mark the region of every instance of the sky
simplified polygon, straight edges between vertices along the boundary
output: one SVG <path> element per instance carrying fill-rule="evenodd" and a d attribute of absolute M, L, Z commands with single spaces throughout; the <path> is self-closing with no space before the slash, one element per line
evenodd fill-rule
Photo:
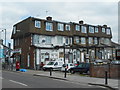
<path fill-rule="evenodd" d="M 46 1 L 42 2 L 42 1 L 40 2 L 36 0 L 30 0 L 30 2 L 27 1 L 25 2 L 22 0 L 19 2 L 14 1 L 16 0 L 8 1 L 10 2 L 4 1 L 0 2 L 0 38 L 4 39 L 4 32 L 1 32 L 1 28 L 5 28 L 7 31 L 7 44 L 8 42 L 12 43 L 11 36 L 14 23 L 15 24 L 20 21 L 21 21 L 30 16 L 45 19 L 47 15 L 48 16 L 52 16 L 53 20 L 55 20 L 65 22 L 74 22 L 78 23 L 81 19 L 82 21 L 83 19 L 84 23 L 94 25 L 102 25 L 106 24 L 107 26 L 111 27 L 113 37 L 111 41 L 118 42 L 118 3 L 117 1 L 113 2 L 112 0 L 106 0 L 106 2 L 102 0 L 98 2 L 88 0 L 83 2 L 84 1 L 78 1 L 72 0 L 64 2 L 64 0 L 61 1 L 63 2 L 57 2 L 54 0 L 51 2 Z"/>

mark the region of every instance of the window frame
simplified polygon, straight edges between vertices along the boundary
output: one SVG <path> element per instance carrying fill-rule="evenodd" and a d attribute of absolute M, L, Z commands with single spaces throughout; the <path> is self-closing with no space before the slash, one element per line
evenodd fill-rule
<path fill-rule="evenodd" d="M 53 31 L 53 23 L 49 22 L 47 22 L 45 23 L 46 27 L 46 31 Z"/>
<path fill-rule="evenodd" d="M 95 31 L 94 32 L 94 27 L 93 26 L 89 26 L 89 33 L 94 33 Z"/>
<path fill-rule="evenodd" d="M 106 31 L 106 30 L 103 26 L 102 28 L 102 32 L 105 33 Z"/>
<path fill-rule="evenodd" d="M 70 31 L 71 28 L 69 24 L 66 24 L 65 27 L 66 30 L 69 31 Z M 69 28 L 70 29 L 67 28 L 68 26 Z"/>
<path fill-rule="evenodd" d="M 85 26 L 81 26 L 81 33 L 88 33 L 87 32 L 87 27 Z M 84 32 L 83 31 L 84 29 Z"/>
<path fill-rule="evenodd" d="M 64 31 L 64 24 L 62 23 L 57 23 L 57 30 L 60 31 Z"/>
<path fill-rule="evenodd" d="M 86 44 L 86 38 L 85 37 L 81 37 L 80 41 L 81 40 L 80 44 L 81 43 L 82 44 Z M 83 40 L 81 39 L 84 39 L 84 43 L 82 42 Z"/>
<path fill-rule="evenodd" d="M 80 25 L 75 25 L 75 29 L 76 31 L 80 31 Z"/>
<path fill-rule="evenodd" d="M 106 30 L 106 34 L 109 35 L 111 34 L 111 31 L 108 27 Z M 109 33 L 108 31 L 109 29 Z"/>
<path fill-rule="evenodd" d="M 95 33 L 98 33 L 99 32 L 98 27 L 95 27 Z M 96 29 L 97 29 L 97 30 L 96 31 Z"/>
<path fill-rule="evenodd" d="M 37 28 L 41 28 L 41 21 L 37 20 L 35 20 L 35 27 Z"/>

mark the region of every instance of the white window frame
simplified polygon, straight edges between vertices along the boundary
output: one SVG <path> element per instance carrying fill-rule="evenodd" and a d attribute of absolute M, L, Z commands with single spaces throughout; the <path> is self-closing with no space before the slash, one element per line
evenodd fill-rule
<path fill-rule="evenodd" d="M 53 31 L 53 23 L 47 22 L 46 23 L 46 31 Z"/>
<path fill-rule="evenodd" d="M 64 24 L 60 23 L 57 24 L 57 29 L 60 31 L 64 31 Z"/>
<path fill-rule="evenodd" d="M 87 33 L 87 29 L 86 26 L 81 26 L 81 33 Z"/>
<path fill-rule="evenodd" d="M 80 38 L 79 37 L 75 37 L 75 41 L 77 44 L 80 43 Z"/>
<path fill-rule="evenodd" d="M 89 26 L 89 33 L 94 33 L 94 27 L 93 26 Z"/>
<path fill-rule="evenodd" d="M 95 32 L 98 33 L 98 27 L 95 27 Z"/>
<path fill-rule="evenodd" d="M 80 26 L 79 25 L 75 25 L 75 29 L 76 31 L 80 31 Z"/>
<path fill-rule="evenodd" d="M 70 31 L 70 25 L 65 25 L 66 30 L 69 31 Z"/>
<path fill-rule="evenodd" d="M 109 36 L 111 34 L 111 30 L 110 29 L 106 29 L 106 32 Z"/>
<path fill-rule="evenodd" d="M 35 27 L 37 28 L 41 28 L 41 21 L 35 20 Z"/>
<path fill-rule="evenodd" d="M 96 36 L 94 39 L 94 43 L 95 45 L 98 44 L 98 38 Z"/>
<path fill-rule="evenodd" d="M 102 32 L 105 33 L 106 32 L 105 28 L 102 28 Z"/>
<path fill-rule="evenodd" d="M 85 37 L 81 37 L 81 44 L 86 44 L 86 38 Z M 83 41 L 84 41 L 84 42 L 83 43 Z"/>
<path fill-rule="evenodd" d="M 88 39 L 88 43 L 91 44 L 93 44 L 93 37 L 89 37 Z"/>

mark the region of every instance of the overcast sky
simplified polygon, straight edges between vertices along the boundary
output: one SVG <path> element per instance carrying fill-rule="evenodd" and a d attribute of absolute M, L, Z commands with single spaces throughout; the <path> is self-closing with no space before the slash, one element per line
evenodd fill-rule
<path fill-rule="evenodd" d="M 105 24 L 112 28 L 113 38 L 111 39 L 115 42 L 118 42 L 118 3 L 116 2 L 3 2 L 5 3 L 0 3 L 0 28 L 6 28 L 7 30 L 7 42 L 12 42 L 11 37 L 13 25 L 18 22 L 30 16 L 34 17 L 38 17 L 44 19 L 48 16 L 48 15 L 53 17 L 53 20 L 56 20 L 64 22 L 79 22 L 79 20 L 83 20 L 85 22 L 83 23 L 94 25 L 103 25 Z M 4 32 L 0 32 L 0 38 L 3 38 L 4 36 Z M 48 11 L 47 13 L 45 12 Z"/>

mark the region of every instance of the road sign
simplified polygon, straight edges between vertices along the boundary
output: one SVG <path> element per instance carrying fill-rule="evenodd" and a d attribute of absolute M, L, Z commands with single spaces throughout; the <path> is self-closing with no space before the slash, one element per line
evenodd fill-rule
<path fill-rule="evenodd" d="M 120 49 L 117 49 L 116 52 L 116 60 L 120 60 Z"/>

